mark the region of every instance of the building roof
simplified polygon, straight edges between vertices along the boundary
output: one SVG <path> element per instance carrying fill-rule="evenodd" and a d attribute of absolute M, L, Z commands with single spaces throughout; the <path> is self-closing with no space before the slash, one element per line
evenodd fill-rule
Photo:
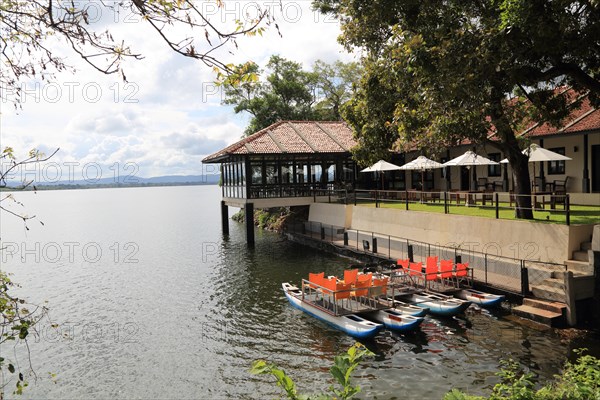
<path fill-rule="evenodd" d="M 593 107 L 590 103 L 587 97 L 582 102 L 581 107 L 573 109 L 571 113 L 562 121 L 559 126 L 553 126 L 547 123 L 537 123 L 533 124 L 524 131 L 520 136 L 532 137 L 549 136 L 551 135 L 576 133 L 595 130 L 600 130 L 600 110 Z"/>
<path fill-rule="evenodd" d="M 261 155 L 294 154 L 339 153 L 347 153 L 356 145 L 351 128 L 345 122 L 333 121 L 320 122 L 314 121 L 280 121 L 229 146 L 203 159 L 204 163 L 220 162 L 225 158 L 232 155 Z"/>

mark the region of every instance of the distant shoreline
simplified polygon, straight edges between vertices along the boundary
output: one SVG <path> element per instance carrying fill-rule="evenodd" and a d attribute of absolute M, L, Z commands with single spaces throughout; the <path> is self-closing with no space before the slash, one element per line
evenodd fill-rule
<path fill-rule="evenodd" d="M 110 188 L 123 188 L 146 187 L 184 186 L 216 185 L 219 183 L 211 182 L 174 182 L 170 183 L 166 182 L 162 183 L 122 183 L 100 184 L 66 184 L 46 185 L 42 184 L 38 185 L 30 185 L 25 188 L 19 187 L 6 187 L 0 188 L 0 192 L 15 192 L 34 191 L 57 190 L 95 189 Z"/>

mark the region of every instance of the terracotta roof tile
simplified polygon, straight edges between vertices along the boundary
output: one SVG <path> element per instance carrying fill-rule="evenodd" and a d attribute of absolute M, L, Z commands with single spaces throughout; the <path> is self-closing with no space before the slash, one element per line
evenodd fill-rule
<path fill-rule="evenodd" d="M 292 127 L 288 124 L 282 124 L 276 129 L 272 130 L 271 133 L 286 149 L 288 153 L 311 153 L 312 151 L 311 147 L 299 136 L 296 133 Z"/>
<path fill-rule="evenodd" d="M 225 156 L 239 154 L 300 154 L 325 152 L 330 153 L 346 153 L 356 144 L 352 131 L 345 122 L 285 121 L 281 121 L 270 126 L 223 149 L 205 158 L 202 162 L 217 162 Z"/>

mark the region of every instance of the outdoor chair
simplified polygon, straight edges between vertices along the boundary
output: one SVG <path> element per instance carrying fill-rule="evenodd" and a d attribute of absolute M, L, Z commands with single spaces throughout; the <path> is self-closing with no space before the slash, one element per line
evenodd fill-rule
<path fill-rule="evenodd" d="M 336 285 L 334 296 L 335 306 L 336 307 L 335 311 L 337 314 L 337 301 L 341 299 L 341 304 L 340 304 L 343 308 L 343 299 L 349 299 L 351 294 L 351 290 L 352 284 L 348 283 L 343 283 L 337 282 Z"/>
<path fill-rule="evenodd" d="M 543 179 L 540 177 L 535 177 L 533 182 L 532 183 L 532 191 L 533 193 L 540 192 L 545 192 L 546 190 Z"/>
<path fill-rule="evenodd" d="M 441 260 L 440 265 L 440 273 L 438 274 L 438 278 L 444 287 L 445 286 L 450 286 L 449 283 L 450 283 L 453 276 L 453 268 L 454 264 L 452 260 Z"/>
<path fill-rule="evenodd" d="M 322 286 L 327 290 L 323 291 L 323 297 L 327 296 L 329 300 L 331 300 L 332 294 L 336 291 L 337 285 L 337 278 L 333 277 L 329 278 L 324 278 L 322 282 L 323 282 Z"/>
<path fill-rule="evenodd" d="M 364 281 L 371 282 L 372 280 L 372 273 L 369 273 L 365 274 L 361 274 L 357 275 L 357 279 L 356 282 L 366 282 Z"/>
<path fill-rule="evenodd" d="M 425 287 L 431 289 L 432 289 L 431 284 L 431 282 L 435 282 L 437 280 L 438 276 L 438 272 L 437 257 L 428 257 L 427 260 L 426 268 L 425 273 Z M 430 259 L 434 260 L 435 261 L 430 261 Z"/>
<path fill-rule="evenodd" d="M 344 273 L 344 283 L 347 284 L 353 284 L 356 282 L 358 274 L 358 269 L 353 269 L 351 270 L 345 270 Z"/>
<path fill-rule="evenodd" d="M 324 275 L 324 271 L 319 273 L 309 273 L 309 282 L 314 283 L 311 285 L 310 283 L 309 286 L 311 288 L 318 288 L 318 286 L 323 286 Z"/>
<path fill-rule="evenodd" d="M 408 271 L 410 262 L 411 261 L 408 259 L 403 260 L 399 259 L 397 261 L 397 265 L 404 270 L 406 271 L 404 272 Z"/>
<path fill-rule="evenodd" d="M 477 190 L 486 190 L 488 186 L 488 181 L 486 177 L 482 177 L 477 179 Z"/>
<path fill-rule="evenodd" d="M 469 282 L 469 276 L 468 267 L 469 263 L 457 263 L 456 266 L 456 270 L 454 274 L 455 280 L 456 278 L 456 284 L 458 288 L 459 286 L 462 281 L 466 281 L 467 286 L 471 286 Z"/>
<path fill-rule="evenodd" d="M 556 194 L 566 194 L 567 192 L 567 184 L 570 176 L 566 176 L 564 180 L 554 180 L 552 186 L 552 191 Z"/>
<path fill-rule="evenodd" d="M 409 265 L 410 275 L 412 278 L 413 276 L 416 281 L 423 281 L 424 279 L 422 269 L 423 267 L 421 262 L 417 263 L 412 263 L 412 261 Z"/>
<path fill-rule="evenodd" d="M 358 301 L 359 296 L 360 297 L 364 297 L 368 296 L 369 289 L 371 286 L 371 282 L 370 280 L 368 280 L 363 281 L 357 281 L 354 285 L 354 291 L 352 292 L 352 296 Z"/>
<path fill-rule="evenodd" d="M 387 291 L 387 286 L 389 278 L 385 277 L 386 278 L 374 278 L 373 281 L 373 286 L 372 293 L 373 297 L 377 297 L 382 295 L 386 295 Z"/>

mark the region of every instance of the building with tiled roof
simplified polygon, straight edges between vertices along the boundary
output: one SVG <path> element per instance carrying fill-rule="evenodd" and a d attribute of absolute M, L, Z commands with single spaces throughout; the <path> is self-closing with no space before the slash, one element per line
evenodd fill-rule
<path fill-rule="evenodd" d="M 311 154 L 350 154 L 350 149 L 356 145 L 351 129 L 343 122 L 287 121 L 280 121 L 245 138 L 205 158 L 202 162 L 207 163 L 220 162 L 239 155 L 266 156 L 279 154 L 304 156 Z"/>
<path fill-rule="evenodd" d="M 352 160 L 350 150 L 356 145 L 352 131 L 346 123 L 337 121 L 326 122 L 306 121 L 280 121 L 225 148 L 204 158 L 203 163 L 221 163 L 223 198 L 227 200 L 228 204 L 242 207 L 250 201 L 255 202 L 257 207 L 265 207 L 307 204 L 320 195 L 324 195 L 335 187 L 341 187 L 346 183 L 353 184 L 356 173 L 356 165 Z M 282 201 L 272 199 L 287 199 Z"/>
<path fill-rule="evenodd" d="M 314 190 L 353 185 L 360 179 L 370 179 L 364 174 L 358 174 L 357 167 L 351 158 L 351 148 L 356 145 L 351 128 L 345 122 L 280 121 L 205 158 L 204 163 L 222 163 L 223 187 L 223 197 L 227 199 L 240 199 L 245 203 L 248 199 L 295 198 L 287 203 L 303 203 L 298 198 L 304 197 L 307 202 Z M 557 127 L 547 123 L 533 123 L 519 135 L 540 146 L 572 158 L 572 160 L 537 163 L 534 176 L 534 164 L 531 165 L 531 177 L 540 180 L 545 191 L 549 190 L 555 182 L 565 182 L 570 193 L 600 193 L 600 110 L 592 106 L 585 98 L 580 107 L 576 108 Z M 395 190 L 419 189 L 422 183 L 426 189 L 445 190 L 468 190 L 470 183 L 469 171 L 465 167 L 426 172 L 423 180 L 418 171 L 386 173 L 385 189 Z M 475 175 L 489 187 L 506 190 L 511 188 L 509 165 L 479 166 L 475 168 Z M 449 149 L 440 162 L 453 158 L 474 147 L 476 152 L 497 161 L 502 160 L 506 156 L 491 145 L 476 145 L 465 141 L 459 145 Z M 395 155 L 393 161 L 400 165 L 418 155 L 416 151 Z"/>

